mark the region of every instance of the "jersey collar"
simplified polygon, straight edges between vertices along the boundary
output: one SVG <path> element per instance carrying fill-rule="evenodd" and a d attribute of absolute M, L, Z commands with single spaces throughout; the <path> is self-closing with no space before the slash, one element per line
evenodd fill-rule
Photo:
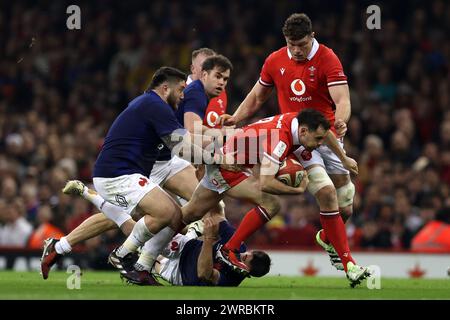
<path fill-rule="evenodd" d="M 312 48 L 310 52 L 307 57 L 307 60 L 310 60 L 314 57 L 317 52 L 319 48 L 319 44 L 317 40 L 314 37 L 313 39 L 313 43 Z M 292 59 L 292 54 L 290 52 L 288 46 L 287 48 L 287 52 L 289 59 Z"/>
<path fill-rule="evenodd" d="M 192 81 L 193 83 L 192 75 L 188 75 L 186 82 L 186 85 L 189 85 Z"/>
<path fill-rule="evenodd" d="M 293 141 L 293 145 L 300 145 L 299 137 L 298 132 L 299 128 L 298 119 L 296 118 L 294 118 L 291 123 L 291 133 Z"/>

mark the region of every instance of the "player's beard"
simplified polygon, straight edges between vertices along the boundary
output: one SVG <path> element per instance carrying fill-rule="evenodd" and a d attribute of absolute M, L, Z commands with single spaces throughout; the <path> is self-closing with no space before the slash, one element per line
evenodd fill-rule
<path fill-rule="evenodd" d="M 175 111 L 178 107 L 178 100 L 176 96 L 174 95 L 176 94 L 170 93 L 168 97 L 167 98 L 167 102 Z"/>

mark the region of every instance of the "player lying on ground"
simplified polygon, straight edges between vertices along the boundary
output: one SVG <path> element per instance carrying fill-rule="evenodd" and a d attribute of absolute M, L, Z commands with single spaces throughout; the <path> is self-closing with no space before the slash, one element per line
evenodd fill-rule
<path fill-rule="evenodd" d="M 201 286 L 205 285 L 220 286 L 238 286 L 246 277 L 244 274 L 235 272 L 234 269 L 220 261 L 217 257 L 217 253 L 222 245 L 233 235 L 235 229 L 222 215 L 214 215 L 204 219 L 203 235 L 201 239 L 192 239 L 188 236 L 179 234 L 175 236 L 167 247 L 163 250 L 162 254 L 154 265 L 152 271 L 158 274 L 165 280 L 174 285 L 178 285 Z M 261 277 L 269 272 L 271 261 L 269 256 L 264 251 L 248 251 L 244 243 L 240 248 L 242 262 L 246 265 L 249 271 L 249 275 L 255 277 Z"/>

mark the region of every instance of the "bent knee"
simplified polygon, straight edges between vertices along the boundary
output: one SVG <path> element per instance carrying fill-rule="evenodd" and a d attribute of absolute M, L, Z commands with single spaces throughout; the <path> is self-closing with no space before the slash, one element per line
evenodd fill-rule
<path fill-rule="evenodd" d="M 355 188 L 354 184 L 350 181 L 350 182 L 336 189 L 339 206 L 341 208 L 351 207 L 353 203 L 353 199 L 355 194 Z"/>
<path fill-rule="evenodd" d="M 342 218 L 344 222 L 344 223 L 351 217 L 353 212 L 352 207 L 353 206 L 349 206 L 344 208 L 340 207 L 340 213 Z"/>
<path fill-rule="evenodd" d="M 338 208 L 338 202 L 337 198 L 336 189 L 331 185 L 332 186 L 328 185 L 322 188 L 316 192 L 315 196 L 318 201 L 321 208 L 325 207 L 330 209 L 333 210 Z"/>
<path fill-rule="evenodd" d="M 281 209 L 281 203 L 279 198 L 275 196 L 267 194 L 261 204 L 261 205 L 268 213 L 271 217 L 275 216 Z"/>
<path fill-rule="evenodd" d="M 186 223 L 190 223 L 197 220 L 201 219 L 206 214 L 207 210 L 204 209 L 197 206 L 190 201 L 186 205 L 181 208 L 182 218 L 183 222 Z"/>
<path fill-rule="evenodd" d="M 308 176 L 309 182 L 307 188 L 309 192 L 313 195 L 316 195 L 319 191 L 323 193 L 324 188 L 328 188 L 324 190 L 329 190 L 327 189 L 331 188 L 335 189 L 332 181 L 323 167 L 319 166 L 311 168 L 308 172 Z"/>
<path fill-rule="evenodd" d="M 166 206 L 165 210 L 158 216 L 158 220 L 162 222 L 165 225 L 171 225 L 173 221 L 180 221 L 182 216 L 182 212 L 180 207 L 174 203 L 173 204 Z"/>

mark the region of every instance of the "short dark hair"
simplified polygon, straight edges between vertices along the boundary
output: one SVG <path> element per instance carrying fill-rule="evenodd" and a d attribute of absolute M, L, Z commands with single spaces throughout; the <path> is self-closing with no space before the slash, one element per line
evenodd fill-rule
<path fill-rule="evenodd" d="M 283 26 L 282 31 L 285 37 L 291 40 L 299 40 L 312 33 L 312 24 L 310 18 L 306 14 L 302 13 L 295 13 L 288 17 Z"/>
<path fill-rule="evenodd" d="M 146 90 L 151 90 L 156 88 L 165 82 L 169 82 L 174 83 L 172 82 L 186 81 L 187 77 L 187 75 L 183 72 L 175 68 L 165 66 L 160 68 L 154 73 L 148 89 Z"/>
<path fill-rule="evenodd" d="M 203 62 L 202 67 L 202 71 L 206 71 L 208 72 L 215 68 L 216 66 L 222 72 L 223 72 L 227 70 L 233 71 L 233 66 L 229 59 L 222 55 L 216 55 L 209 57 Z"/>
<path fill-rule="evenodd" d="M 253 256 L 251 261 L 250 262 L 250 275 L 254 277 L 261 277 L 268 273 L 270 269 L 271 261 L 270 256 L 269 258 L 268 254 L 263 251 L 260 251 L 256 250 L 252 252 Z"/>
<path fill-rule="evenodd" d="M 321 126 L 326 130 L 330 129 L 330 123 L 325 117 L 322 113 L 314 109 L 308 108 L 299 112 L 297 116 L 298 121 L 299 125 L 305 125 L 307 126 L 309 130 L 314 131 L 318 129 L 320 125 Z"/>
<path fill-rule="evenodd" d="M 201 54 L 206 56 L 208 57 L 216 55 L 217 53 L 213 50 L 209 48 L 203 47 L 205 48 L 200 48 L 193 51 L 192 54 L 192 60 L 194 60 L 197 56 Z"/>

